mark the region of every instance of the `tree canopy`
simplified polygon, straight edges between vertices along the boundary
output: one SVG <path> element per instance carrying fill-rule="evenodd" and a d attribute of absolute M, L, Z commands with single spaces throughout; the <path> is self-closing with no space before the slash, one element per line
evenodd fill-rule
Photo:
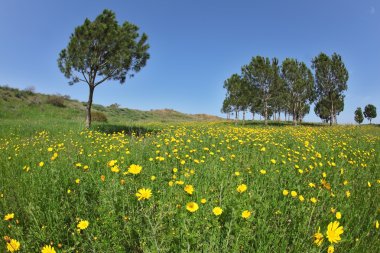
<path fill-rule="evenodd" d="M 344 97 L 343 92 L 347 90 L 347 83 L 349 76 L 348 72 L 346 68 L 340 55 L 335 53 L 330 57 L 323 53 L 321 53 L 312 60 L 312 67 L 315 71 L 315 77 L 316 91 L 318 102 L 316 103 L 323 101 L 324 106 L 328 108 L 330 116 L 329 117 L 330 125 L 337 122 L 336 116 L 340 113 L 338 104 L 344 102 Z M 340 105 L 340 109 L 345 106 Z"/>
<path fill-rule="evenodd" d="M 370 121 L 370 125 L 372 120 L 372 119 L 377 117 L 376 107 L 374 105 L 370 104 L 369 104 L 365 106 L 364 111 L 364 116 Z"/>
<path fill-rule="evenodd" d="M 355 122 L 358 122 L 356 123 L 361 124 L 363 122 L 364 118 L 362 110 L 359 106 L 355 111 L 355 118 L 354 116 Z"/>

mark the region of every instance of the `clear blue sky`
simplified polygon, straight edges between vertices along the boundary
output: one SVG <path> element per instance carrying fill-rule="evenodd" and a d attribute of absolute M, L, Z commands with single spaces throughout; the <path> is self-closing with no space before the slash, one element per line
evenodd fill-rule
<path fill-rule="evenodd" d="M 259 55 L 283 59 L 292 57 L 305 62 L 310 66 L 312 58 L 322 52 L 329 54 L 336 52 L 342 56 L 350 75 L 345 102 L 345 110 L 338 117 L 339 123 L 352 123 L 354 111 L 358 105 L 362 107 L 369 103 L 375 104 L 380 114 L 380 0 L 326 0 L 316 1 L 294 0 L 269 0 L 263 1 L 243 0 L 95 0 L 66 0 L 62 1 L 40 0 L 0 0 L 0 83 L 19 88 L 34 86 L 37 92 L 66 94 L 85 102 L 88 95 L 88 87 L 84 84 L 69 85 L 57 66 L 58 53 L 67 46 L 71 34 L 76 26 L 81 25 L 86 17 L 92 20 L 106 8 L 113 10 L 119 22 L 128 21 L 134 23 L 149 36 L 151 58 L 144 69 L 123 85 L 113 82 L 104 83 L 95 89 L 94 103 L 106 105 L 118 103 L 125 107 L 144 110 L 170 108 L 187 113 L 204 113 L 220 115 L 220 108 L 225 95 L 223 84 L 224 80 L 234 73 L 240 73 L 241 66 L 248 63 L 253 56 Z M 306 118 L 307 121 L 320 121 L 312 110 Z M 380 115 L 373 122 L 380 123 Z"/>

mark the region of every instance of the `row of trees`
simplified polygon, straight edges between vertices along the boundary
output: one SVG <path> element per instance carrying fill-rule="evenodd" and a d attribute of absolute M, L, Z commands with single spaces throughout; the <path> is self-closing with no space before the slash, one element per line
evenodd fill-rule
<path fill-rule="evenodd" d="M 275 120 L 280 120 L 281 114 L 292 115 L 294 125 L 302 121 L 303 117 L 310 111 L 310 105 L 315 102 L 315 113 L 324 121 L 333 124 L 337 122 L 336 117 L 344 109 L 344 92 L 347 88 L 348 72 L 341 58 L 341 56 L 335 53 L 330 57 L 322 52 L 312 60 L 312 68 L 314 71 L 314 75 L 305 63 L 292 58 L 286 58 L 281 65 L 276 57 L 271 60 L 267 57 L 257 56 L 252 58 L 251 62 L 241 68 L 241 74 L 234 74 L 224 82 L 224 87 L 227 92 L 221 111 L 229 116 L 231 113 L 235 113 L 235 118 L 238 118 L 239 111 L 243 112 L 243 121 L 247 111 L 251 111 L 253 119 L 256 113 L 262 115 L 266 125 L 268 120 L 272 115 Z"/>
<path fill-rule="evenodd" d="M 370 125 L 372 120 L 372 119 L 377 117 L 376 107 L 374 105 L 370 104 L 369 104 L 365 106 L 364 111 L 364 116 L 362 109 L 359 107 L 357 108 L 355 112 L 355 116 L 354 118 L 356 123 L 361 124 L 363 121 L 365 116 L 366 119 L 370 121 Z"/>

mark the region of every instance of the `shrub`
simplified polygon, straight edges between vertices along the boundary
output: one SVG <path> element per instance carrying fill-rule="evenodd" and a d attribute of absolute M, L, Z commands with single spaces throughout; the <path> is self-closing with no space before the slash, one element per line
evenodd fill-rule
<path fill-rule="evenodd" d="M 92 121 L 103 122 L 107 122 L 108 120 L 107 121 L 107 117 L 104 113 L 100 112 L 95 112 L 97 111 L 91 113 Z"/>
<path fill-rule="evenodd" d="M 61 107 L 65 107 L 64 101 L 65 99 L 61 96 L 49 96 L 47 100 L 47 103 L 52 105 L 54 106 Z"/>
<path fill-rule="evenodd" d="M 28 95 L 34 95 L 35 93 L 35 87 L 33 86 L 28 86 L 28 87 L 24 89 L 24 93 Z"/>

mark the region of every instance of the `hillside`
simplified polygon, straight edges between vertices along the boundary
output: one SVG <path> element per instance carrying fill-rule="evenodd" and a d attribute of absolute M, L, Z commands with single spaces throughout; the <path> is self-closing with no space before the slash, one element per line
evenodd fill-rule
<path fill-rule="evenodd" d="M 4 86 L 0 86 L 0 119 L 5 120 L 17 119 L 24 120 L 39 120 L 43 121 L 48 120 L 53 120 L 80 121 L 84 121 L 86 112 L 85 111 L 86 103 L 71 99 L 67 96 L 57 95 L 49 95 L 37 93 L 30 90 L 21 90 Z M 104 114 L 108 122 L 113 123 L 148 122 L 206 121 L 222 119 L 216 116 L 202 114 L 185 114 L 171 109 L 167 109 L 144 111 L 125 108 L 119 108 L 116 104 L 108 106 L 94 104 L 92 110 L 96 114 L 95 119 L 102 121 Z"/>

